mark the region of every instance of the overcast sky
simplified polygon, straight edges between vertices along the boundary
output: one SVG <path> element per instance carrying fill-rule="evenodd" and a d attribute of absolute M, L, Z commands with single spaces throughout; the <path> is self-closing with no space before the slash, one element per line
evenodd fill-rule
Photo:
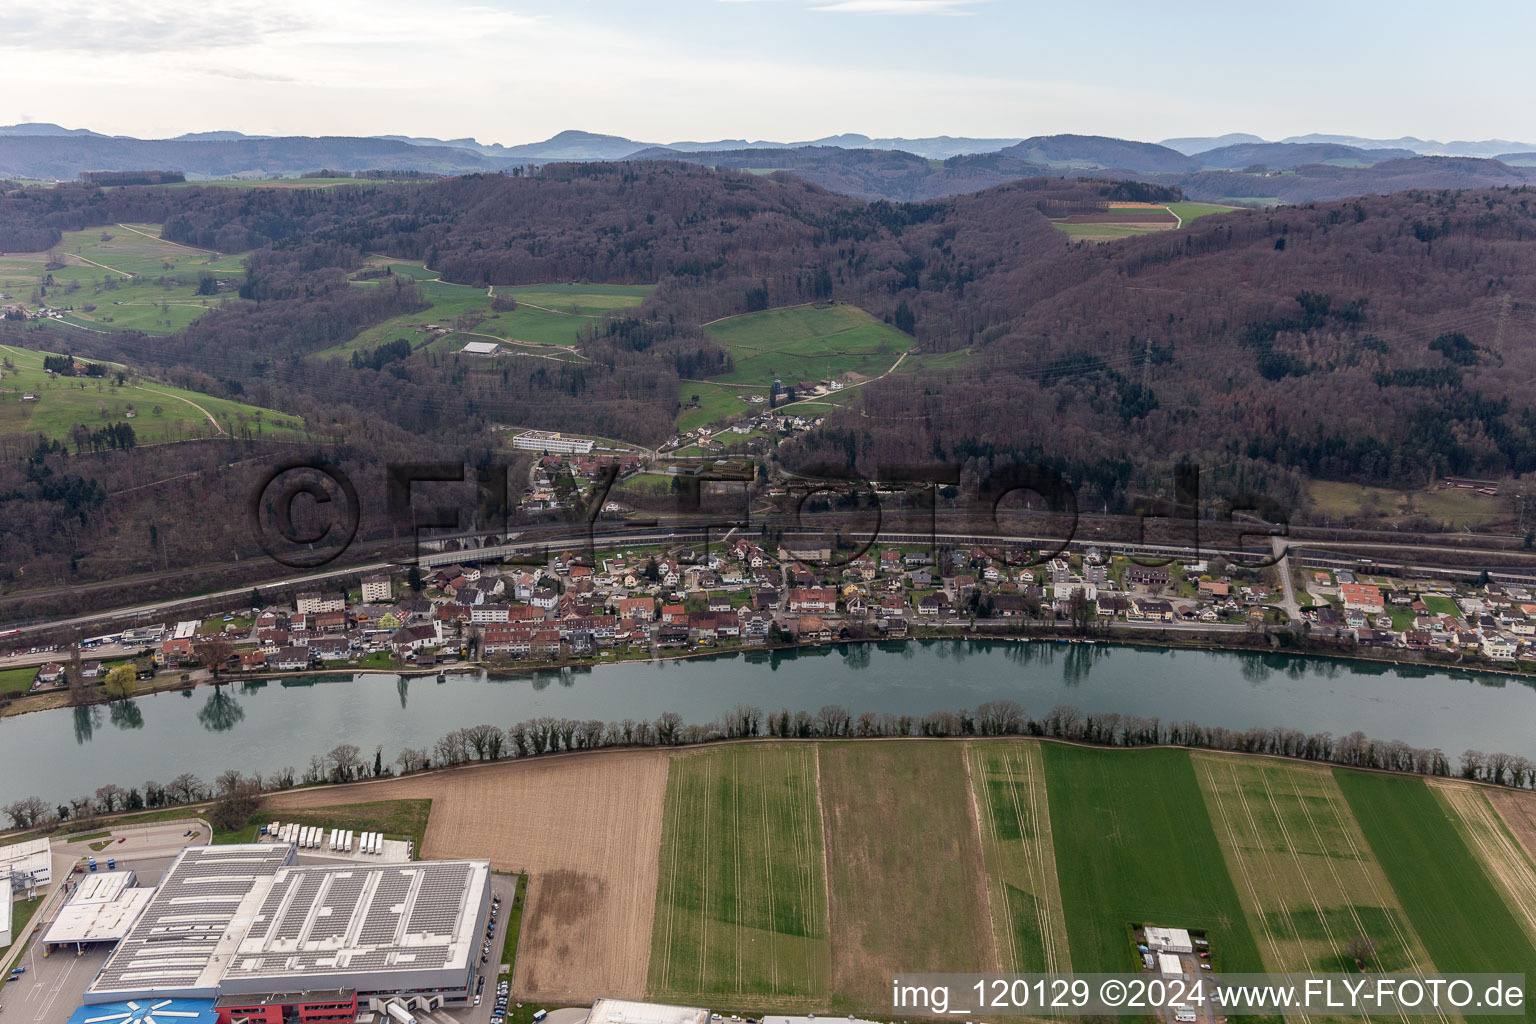
<path fill-rule="evenodd" d="M 574 128 L 655 142 L 728 138 L 799 140 L 843 132 L 912 137 L 943 134 L 997 137 L 1076 132 L 1147 140 L 1245 130 L 1271 139 L 1308 132 L 1452 139 L 1500 138 L 1536 142 L 1535 3 L 1434 4 L 1417 0 L 1300 0 L 1262 6 L 1225 0 L 1078 4 L 1052 0 L 485 0 L 226 0 L 0 0 L 0 124 L 34 120 L 148 138 L 223 128 L 258 134 L 359 135 L 397 133 L 517 144 Z"/>

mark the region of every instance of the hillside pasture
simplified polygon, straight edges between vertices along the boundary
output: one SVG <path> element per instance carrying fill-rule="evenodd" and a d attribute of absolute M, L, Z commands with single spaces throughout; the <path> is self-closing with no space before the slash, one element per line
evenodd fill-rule
<path fill-rule="evenodd" d="M 830 893 L 833 999 L 849 1007 L 888 1006 L 890 978 L 898 972 L 912 970 L 975 972 L 998 969 L 988 910 L 987 880 L 961 743 L 897 742 L 824 744 L 818 747 Z"/>
<path fill-rule="evenodd" d="M 1332 774 L 1328 769 L 1197 753 L 1192 758 L 1216 834 L 1267 969 L 1274 971 L 1355 971 L 1349 951 L 1351 941 L 1363 935 L 1377 952 L 1372 971 L 1431 970 L 1431 963 L 1373 855 Z"/>
<path fill-rule="evenodd" d="M 825 863 L 815 771 L 816 749 L 811 745 L 753 744 L 677 755 L 669 762 L 648 988 L 653 998 L 697 999 L 701 995 L 762 999 L 787 1007 L 826 996 L 829 971 Z"/>
<path fill-rule="evenodd" d="M 0 435 L 41 434 L 50 439 L 68 441 L 71 429 L 79 423 L 93 430 L 121 422 L 131 423 L 139 445 L 218 435 L 265 437 L 295 437 L 305 435 L 304 422 L 298 417 L 178 388 L 110 364 L 106 378 L 64 377 L 48 374 L 43 367 L 45 353 L 13 346 L 0 346 L 0 357 L 9 360 L 13 368 L 0 367 Z M 27 392 L 37 396 L 35 403 L 21 400 Z M 118 369 L 126 374 L 123 384 L 116 383 Z"/>
<path fill-rule="evenodd" d="M 766 400 L 767 390 L 760 388 L 745 388 L 699 381 L 683 380 L 679 385 L 679 409 L 676 420 L 677 429 L 682 432 L 717 422 L 729 422 L 768 408 Z M 755 394 L 764 396 L 765 402 L 752 404 L 749 397 Z"/>
<path fill-rule="evenodd" d="M 853 305 L 817 305 L 787 307 L 731 317 L 706 326 L 707 332 L 730 353 L 734 364 L 732 370 L 711 379 L 727 383 L 771 385 L 776 377 L 788 386 L 798 382 L 838 378 L 849 372 L 872 378 L 887 372 L 901 354 L 911 348 L 915 340 Z"/>
<path fill-rule="evenodd" d="M 420 265 L 393 260 L 374 260 L 367 269 L 387 268 L 391 275 L 407 276 L 416 280 L 429 307 L 419 312 L 398 316 L 366 329 L 349 341 L 315 353 L 321 357 L 349 357 L 354 352 L 367 352 L 383 343 L 404 338 L 414 349 L 426 346 L 437 337 L 430 329 L 434 327 L 486 336 L 484 340 L 499 340 L 517 345 L 572 348 L 583 331 L 599 323 L 605 316 L 638 307 L 652 291 L 651 286 L 551 284 L 496 288 L 461 285 L 443 281 L 434 272 Z M 516 299 L 517 309 L 496 311 L 492 302 L 498 297 Z M 376 287 L 381 278 L 373 277 L 357 281 L 358 286 Z"/>
<path fill-rule="evenodd" d="M 122 224 L 64 233 L 60 243 L 45 252 L 0 256 L 0 294 L 32 310 L 44 305 L 69 310 L 64 322 L 85 330 L 135 330 L 153 334 L 167 334 L 182 329 L 213 307 L 234 299 L 234 289 L 244 277 L 243 258 L 179 245 L 161 238 L 158 224 Z M 200 294 L 199 287 L 205 275 L 222 283 L 213 294 Z"/>
<path fill-rule="evenodd" d="M 1229 872 L 1187 750 L 1117 751 L 1045 743 L 1043 749 L 1056 863 L 1073 967 L 1077 972 L 1120 972 L 1139 968 L 1131 929 L 1140 923 L 1205 931 L 1217 968 L 1232 972 L 1261 972 L 1262 961 Z"/>

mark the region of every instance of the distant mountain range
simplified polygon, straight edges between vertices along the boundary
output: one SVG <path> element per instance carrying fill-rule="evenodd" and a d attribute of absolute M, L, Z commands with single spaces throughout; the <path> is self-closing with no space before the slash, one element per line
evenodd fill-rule
<path fill-rule="evenodd" d="M 1411 138 L 1387 140 L 1317 134 L 1271 142 L 1250 134 L 1176 138 L 1157 143 L 1075 134 L 1011 138 L 932 137 L 912 139 L 845 134 L 801 142 L 724 140 L 653 145 L 618 136 L 570 130 L 543 141 L 512 146 L 466 138 L 450 139 L 395 135 L 368 137 L 272 137 L 227 130 L 189 133 L 171 139 L 143 140 L 44 123 L 0 126 L 0 178 L 70 180 L 89 170 L 169 170 L 200 178 L 289 176 L 319 170 L 407 170 L 449 175 L 489 172 L 559 161 L 669 159 L 759 171 L 788 170 L 832 191 L 861 198 L 913 201 L 971 192 L 1017 178 L 1048 176 L 1115 178 L 1178 186 L 1193 198 L 1296 202 L 1415 187 L 1475 187 L 1536 181 L 1536 145 L 1504 140 L 1442 143 Z"/>

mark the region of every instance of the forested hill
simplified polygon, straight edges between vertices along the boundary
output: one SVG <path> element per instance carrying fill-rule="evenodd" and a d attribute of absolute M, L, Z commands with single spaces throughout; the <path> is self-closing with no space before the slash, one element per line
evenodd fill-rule
<path fill-rule="evenodd" d="M 970 462 L 1015 454 L 1053 460 L 1089 484 L 1084 498 L 1118 504 L 1183 456 L 1221 467 L 1227 487 L 1287 486 L 1299 472 L 1407 484 L 1441 471 L 1486 475 L 1536 470 L 1532 304 L 1536 302 L 1536 191 L 1421 192 L 1199 218 L 1183 229 L 1097 246 L 1073 244 L 1045 219 L 1117 199 L 1149 198 L 1146 185 L 1034 177 L 963 197 L 912 204 L 861 203 L 799 180 L 661 162 L 551 165 L 530 176 L 482 175 L 409 186 L 368 185 L 329 190 L 113 189 L 14 190 L 0 199 L 0 232 L 39 232 L 133 219 L 161 222 L 172 240 L 230 250 L 253 244 L 240 302 L 213 312 L 170 339 L 79 333 L 75 352 L 152 366 L 214 388 L 237 388 L 254 404 L 324 416 L 327 432 L 364 436 L 372 419 L 453 445 L 485 443 L 493 424 L 527 424 L 656 442 L 672 432 L 681 380 L 726 357 L 701 324 L 751 308 L 838 299 L 914 330 L 920 350 L 806 443 L 796 457 L 853 459 L 868 470 L 892 459 L 956 458 Z M 350 280 L 370 252 L 423 261 L 447 280 L 478 286 L 547 282 L 656 283 L 637 315 L 595 320 L 576 361 L 503 358 L 489 373 L 453 356 L 417 352 L 384 370 L 316 356 L 371 324 L 421 307 L 416 286 L 400 278 L 367 289 Z"/>

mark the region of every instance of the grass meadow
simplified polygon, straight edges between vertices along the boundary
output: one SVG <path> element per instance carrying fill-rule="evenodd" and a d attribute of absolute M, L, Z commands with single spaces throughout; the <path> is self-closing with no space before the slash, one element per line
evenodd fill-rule
<path fill-rule="evenodd" d="M 584 330 L 610 314 L 637 308 L 652 291 L 651 286 L 550 284 L 487 288 L 449 283 L 439 279 L 437 273 L 419 265 L 384 259 L 371 264 L 371 270 L 387 266 L 391 273 L 415 278 L 431 306 L 423 311 L 395 317 L 366 329 L 345 343 L 317 352 L 319 357 L 349 357 L 354 352 L 367 351 L 389 341 L 404 339 L 415 349 L 430 346 L 440 349 L 441 336 L 423 329 L 426 324 L 456 331 L 454 350 L 468 339 L 506 342 L 508 347 L 528 346 L 572 348 Z M 500 313 L 491 307 L 494 297 L 514 297 L 519 307 Z M 376 278 L 359 281 L 359 286 L 375 287 Z"/>
<path fill-rule="evenodd" d="M 83 330 L 132 330 L 165 335 L 180 330 L 214 307 L 226 301 L 239 301 L 228 288 L 211 295 L 198 294 L 201 280 L 206 274 L 231 283 L 244 278 L 243 257 L 186 247 L 161 239 L 159 224 L 122 224 L 64 233 L 61 242 L 46 252 L 0 255 L 0 294 L 31 309 L 43 305 L 70 310 L 64 322 Z M 50 260 L 63 264 L 49 271 Z"/>
<path fill-rule="evenodd" d="M 746 314 L 719 321 L 705 328 L 711 336 L 732 354 L 734 369 L 713 379 L 729 383 L 771 385 L 776 377 L 788 385 L 799 381 L 829 379 L 851 372 L 867 377 L 879 376 L 891 368 L 899 355 L 912 347 L 913 339 L 856 307 L 847 305 L 802 305 Z"/>
<path fill-rule="evenodd" d="M 13 346 L 0 346 L 0 357 L 10 361 L 14 368 L 0 368 L 0 435 L 41 434 L 54 440 L 67 440 L 71 429 L 78 423 L 94 429 L 117 422 L 131 421 L 139 445 L 209 436 L 221 431 L 236 436 L 301 437 L 305 432 L 301 418 L 179 388 L 126 372 L 124 383 L 119 385 L 114 371 L 104 378 L 60 377 L 48 374 L 42 367 L 45 353 Z M 22 402 L 25 393 L 37 394 L 37 402 Z"/>

